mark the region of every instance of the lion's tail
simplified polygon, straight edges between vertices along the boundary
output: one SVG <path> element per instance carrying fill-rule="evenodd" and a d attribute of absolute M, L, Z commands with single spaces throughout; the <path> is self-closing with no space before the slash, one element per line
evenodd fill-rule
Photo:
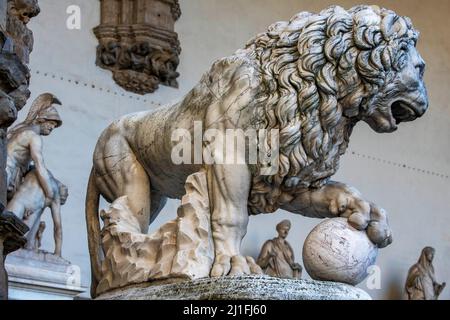
<path fill-rule="evenodd" d="M 100 233 L 101 231 L 99 217 L 99 200 L 100 194 L 95 182 L 94 170 L 92 167 L 87 188 L 86 197 L 85 208 L 88 239 L 88 245 L 90 254 L 91 266 L 91 294 L 92 298 L 96 297 L 97 286 L 101 278 L 101 263 L 102 259 L 101 250 L 101 242 Z"/>

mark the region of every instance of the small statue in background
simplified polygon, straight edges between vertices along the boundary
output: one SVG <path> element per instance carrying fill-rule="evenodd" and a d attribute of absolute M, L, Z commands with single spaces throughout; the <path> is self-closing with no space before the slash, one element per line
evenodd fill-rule
<path fill-rule="evenodd" d="M 262 248 L 256 263 L 262 268 L 265 274 L 275 277 L 286 278 L 300 279 L 302 272 L 302 266 L 295 262 L 293 249 L 286 240 L 291 227 L 291 222 L 288 220 L 284 220 L 277 224 L 276 229 L 278 233 L 278 237 L 265 242 Z"/>
<path fill-rule="evenodd" d="M 425 247 L 423 250 L 417 263 L 412 266 L 409 270 L 407 279 L 405 285 L 405 292 L 408 300 L 437 300 L 440 294 L 445 287 L 446 283 L 439 284 L 435 279 L 434 268 L 432 264 L 435 252 L 435 249 L 431 247 Z"/>

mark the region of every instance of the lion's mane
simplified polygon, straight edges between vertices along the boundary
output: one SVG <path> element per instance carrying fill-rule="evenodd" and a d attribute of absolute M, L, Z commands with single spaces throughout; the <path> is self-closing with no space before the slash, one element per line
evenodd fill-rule
<path fill-rule="evenodd" d="M 280 196 L 286 188 L 301 187 L 320 187 L 337 171 L 339 158 L 346 150 L 350 133 L 362 111 L 370 112 L 371 100 L 380 89 L 393 78 L 394 73 L 401 68 L 409 45 L 416 45 L 418 34 L 407 17 L 401 17 L 391 11 L 372 6 L 357 6 L 347 11 L 336 5 L 316 14 L 305 12 L 297 14 L 288 22 L 277 22 L 248 42 L 246 49 L 253 54 L 262 71 L 268 94 L 264 108 L 266 129 L 279 129 L 279 161 L 278 172 L 271 176 L 255 175 L 249 200 L 250 213 L 271 212 L 276 210 L 281 202 Z"/>

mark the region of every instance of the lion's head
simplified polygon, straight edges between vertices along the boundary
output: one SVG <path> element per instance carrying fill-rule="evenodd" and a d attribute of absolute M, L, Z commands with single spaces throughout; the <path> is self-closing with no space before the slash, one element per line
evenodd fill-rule
<path fill-rule="evenodd" d="M 255 179 L 251 199 L 252 203 L 267 207 L 272 200 L 266 198 L 267 188 L 261 183 L 269 181 L 273 189 L 274 184 L 283 187 L 322 185 L 337 169 L 339 156 L 345 152 L 351 130 L 356 122 L 363 120 L 378 132 L 393 132 L 400 122 L 411 121 L 423 115 L 428 106 L 427 94 L 423 80 L 425 64 L 416 49 L 418 33 L 413 27 L 409 18 L 399 16 L 392 11 L 372 6 L 357 6 L 347 11 L 335 5 L 317 14 L 304 12 L 297 14 L 288 22 L 278 22 L 269 27 L 268 31 L 258 35 L 248 42 L 246 49 L 254 53 L 261 67 L 269 91 L 265 109 L 266 127 L 280 129 L 280 145 L 279 172 L 274 176 Z"/>
<path fill-rule="evenodd" d="M 344 115 L 351 118 L 355 116 L 369 124 L 373 130 L 380 133 L 395 131 L 400 122 L 412 121 L 424 114 L 428 107 L 428 100 L 427 93 L 423 79 L 425 64 L 416 47 L 418 33 L 413 27 L 409 18 L 397 16 L 394 12 L 382 9 L 374 9 L 370 7 L 358 7 L 354 9 L 357 29 L 354 33 L 354 41 L 359 52 L 355 62 L 355 69 L 361 80 L 360 92 L 351 94 L 346 98 L 341 99 L 344 111 Z M 363 98 L 357 109 L 355 104 L 351 103 L 352 98 L 358 100 L 357 95 Z"/>

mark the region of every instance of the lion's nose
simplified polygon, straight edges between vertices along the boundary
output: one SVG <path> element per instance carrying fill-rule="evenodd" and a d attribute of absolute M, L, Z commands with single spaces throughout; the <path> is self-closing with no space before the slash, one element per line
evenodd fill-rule
<path fill-rule="evenodd" d="M 418 117 L 424 116 L 422 115 L 427 111 L 429 104 L 428 98 L 426 96 L 420 104 L 419 105 L 419 109 L 418 107 L 417 113 Z"/>
<path fill-rule="evenodd" d="M 421 117 L 427 110 L 429 105 L 429 101 L 427 91 L 425 87 L 426 86 L 423 86 L 419 97 L 416 101 L 417 108 L 416 112 L 418 117 Z"/>
<path fill-rule="evenodd" d="M 418 114 L 419 117 L 423 116 L 423 115 L 426 111 L 428 108 L 428 101 L 420 110 Z"/>

